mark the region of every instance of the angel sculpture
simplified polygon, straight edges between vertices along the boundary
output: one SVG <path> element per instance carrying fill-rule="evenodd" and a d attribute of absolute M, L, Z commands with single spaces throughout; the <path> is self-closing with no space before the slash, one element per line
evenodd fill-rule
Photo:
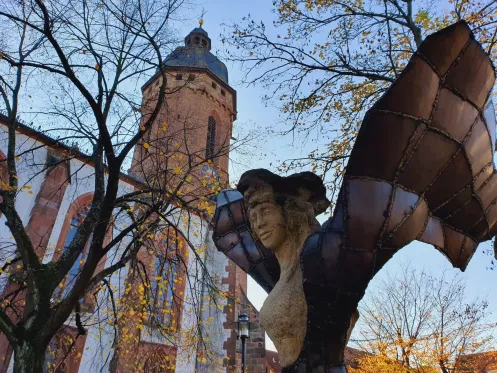
<path fill-rule="evenodd" d="M 415 240 L 431 244 L 447 257 L 454 267 L 464 270 L 480 242 L 491 239 L 497 232 L 497 178 L 494 162 L 496 120 L 491 94 L 496 75 L 490 60 L 465 22 L 458 22 L 426 38 L 396 81 L 366 114 L 350 157 L 333 216 L 320 228 L 315 218 L 329 206 L 322 180 L 310 172 L 281 177 L 267 170 L 252 170 L 243 174 L 235 190 L 224 190 L 218 195 L 213 235 L 217 248 L 255 279 L 269 294 L 260 312 L 261 323 L 278 350 L 284 373 L 345 373 L 344 349 L 357 315 L 357 307 L 371 279 L 398 250 Z"/>

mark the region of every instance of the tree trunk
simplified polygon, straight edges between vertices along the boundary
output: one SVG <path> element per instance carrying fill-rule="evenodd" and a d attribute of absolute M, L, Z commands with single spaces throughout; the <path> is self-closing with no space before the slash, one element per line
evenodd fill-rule
<path fill-rule="evenodd" d="M 45 348 L 39 347 L 41 346 L 25 343 L 15 348 L 14 353 L 14 373 L 43 373 L 44 364 L 45 360 Z M 52 371 L 47 369 L 47 372 Z"/>

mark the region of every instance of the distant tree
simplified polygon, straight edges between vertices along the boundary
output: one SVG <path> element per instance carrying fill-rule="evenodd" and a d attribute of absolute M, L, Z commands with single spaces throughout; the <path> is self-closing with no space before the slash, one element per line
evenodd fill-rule
<path fill-rule="evenodd" d="M 11 233 L 11 239 L 2 236 L 0 250 L 3 276 L 7 274 L 11 290 L 0 295 L 0 336 L 5 335 L 14 351 L 14 373 L 42 372 L 45 366 L 56 371 L 88 324 L 103 323 L 115 327 L 115 347 L 119 341 L 134 340 L 146 324 L 153 323 L 167 339 L 178 330 L 173 322 L 164 323 L 164 317 L 174 318 L 172 303 L 159 308 L 156 303 L 182 297 L 176 285 L 191 286 L 202 278 L 207 282 L 205 293 L 195 293 L 186 301 L 198 318 L 203 311 L 203 298 L 212 292 L 216 296 L 225 296 L 210 279 L 204 266 L 205 248 L 194 244 L 191 239 L 202 227 L 192 223 L 191 214 L 207 217 L 214 212 L 209 197 L 221 187 L 219 179 L 201 176 L 200 169 L 228 151 L 228 139 L 220 143 L 210 160 L 205 158 L 205 151 L 193 151 L 182 145 L 189 132 L 199 126 L 184 112 L 184 127 L 175 133 L 167 130 L 168 126 L 159 115 L 167 96 L 176 92 L 166 88 L 168 77 L 162 63 L 165 52 L 178 42 L 171 33 L 173 23 L 189 5 L 184 0 L 94 0 L 86 1 L 2 0 L 0 4 L 0 107 L 7 117 L 8 141 L 6 158 L 0 160 L 0 211 Z M 73 237 L 62 247 L 53 248 L 56 254 L 47 263 L 42 262 L 44 252 L 48 249 L 30 237 L 20 217 L 18 207 L 24 193 L 31 193 L 29 181 L 21 186 L 18 176 L 30 166 L 31 178 L 47 173 L 77 157 L 93 167 L 93 174 L 85 177 L 86 182 L 93 183 L 91 199 L 71 225 Z M 57 139 L 53 145 L 61 150 L 49 163 L 37 164 L 32 157 L 37 147 L 26 149 L 16 136 L 20 117 L 29 117 L 45 133 Z M 78 332 L 66 339 L 65 354 L 45 363 L 46 351 L 62 326 L 70 318 L 76 321 Z M 127 297 L 117 300 L 109 278 L 129 266 L 132 281 L 126 284 Z M 140 156 L 133 171 L 139 185 L 132 191 L 121 189 L 120 179 L 132 164 L 132 150 L 140 148 Z M 202 339 L 202 332 L 207 329 L 198 322 L 189 333 L 189 342 L 200 347 L 200 353 L 209 351 L 208 339 Z M 157 73 L 157 85 L 151 100 L 142 105 L 141 87 L 149 77 Z M 94 313 L 83 312 L 82 305 L 88 297 L 97 302 Z M 79 169 L 72 169 L 66 177 L 75 183 L 82 183 Z M 185 268 L 189 251 L 196 273 L 187 273 Z M 166 265 L 179 273 L 174 279 L 171 272 L 162 272 Z M 104 257 L 113 255 L 104 267 L 99 266 Z M 146 164 L 154 167 L 140 168 Z"/>
<path fill-rule="evenodd" d="M 358 366 L 357 368 L 349 368 L 350 373 L 440 373 L 440 370 L 432 367 L 428 367 L 408 368 L 402 366 L 402 364 L 397 361 L 393 360 L 388 357 L 384 355 L 378 354 L 380 355 L 370 355 L 362 357 L 357 360 Z"/>
<path fill-rule="evenodd" d="M 300 138 L 306 138 L 314 130 L 318 130 L 321 139 L 326 138 L 329 144 L 313 151 L 306 157 L 286 160 L 281 166 L 282 170 L 304 167 L 308 167 L 328 177 L 333 192 L 337 192 L 346 162 L 364 114 L 400 73 L 426 35 L 462 19 L 466 20 L 492 59 L 496 61 L 497 23 L 497 2 L 488 0 L 450 0 L 446 2 L 435 0 L 274 0 L 275 25 L 267 25 L 249 16 L 242 22 L 230 24 L 224 39 L 228 58 L 241 64 L 246 74 L 245 79 L 246 83 L 260 84 L 270 91 L 263 99 L 278 106 L 290 125 L 287 131 Z"/>
<path fill-rule="evenodd" d="M 424 272 L 418 272 L 407 267 L 395 276 L 389 275 L 376 284 L 360 307 L 361 317 L 357 341 L 364 350 L 371 353 L 360 360 L 359 369 L 352 369 L 352 373 L 382 372 L 429 372 L 456 373 L 465 371 L 464 356 L 485 352 L 492 348 L 494 340 L 493 325 L 488 323 L 489 312 L 487 302 L 479 299 L 467 300 L 464 280 L 459 275 L 451 276 L 445 273 L 437 277 Z"/>

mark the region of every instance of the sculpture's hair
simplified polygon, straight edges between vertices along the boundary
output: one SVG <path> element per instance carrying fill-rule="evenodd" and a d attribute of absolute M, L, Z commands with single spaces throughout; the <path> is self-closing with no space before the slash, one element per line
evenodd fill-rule
<path fill-rule="evenodd" d="M 295 242 L 299 242 L 299 246 L 303 246 L 302 245 L 307 236 L 318 230 L 320 226 L 314 215 L 314 210 L 313 206 L 302 198 L 298 198 L 298 196 L 293 196 L 282 193 L 274 192 L 273 188 L 266 183 L 259 181 L 247 190 L 244 195 L 244 199 L 249 210 L 258 204 L 265 202 L 273 203 L 280 207 L 287 226 L 287 234 L 295 239 Z M 256 234 L 253 230 L 255 236 Z"/>
<path fill-rule="evenodd" d="M 277 196 L 276 200 L 281 199 L 283 203 L 280 206 L 282 207 L 283 215 L 287 223 L 287 228 L 288 234 L 294 237 L 296 241 L 300 240 L 299 246 L 301 247 L 308 236 L 319 229 L 320 225 L 314 215 L 314 210 L 311 204 L 302 199 L 293 196 L 282 195 Z"/>
<path fill-rule="evenodd" d="M 326 189 L 321 178 L 312 172 L 304 172 L 293 174 L 289 176 L 279 176 L 266 169 L 253 169 L 246 172 L 241 176 L 236 188 L 245 196 L 248 190 L 262 184 L 266 184 L 272 187 L 275 194 L 282 193 L 288 196 L 293 196 L 298 199 L 302 199 L 312 205 L 314 210 L 314 215 L 316 216 L 324 212 L 329 206 L 330 202 L 326 197 Z"/>

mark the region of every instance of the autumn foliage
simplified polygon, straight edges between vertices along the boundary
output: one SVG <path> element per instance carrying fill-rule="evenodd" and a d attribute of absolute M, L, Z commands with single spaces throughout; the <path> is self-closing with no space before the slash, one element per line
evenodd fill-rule
<path fill-rule="evenodd" d="M 228 58 L 241 64 L 244 68 L 246 81 L 263 85 L 269 92 L 264 99 L 278 105 L 284 118 L 289 124 L 286 131 L 307 139 L 311 135 L 325 141 L 305 158 L 288 159 L 280 165 L 282 172 L 306 166 L 321 174 L 328 180 L 333 193 L 338 192 L 345 166 L 364 114 L 396 78 L 427 35 L 460 20 L 466 20 L 492 60 L 496 60 L 496 32 L 497 2 L 489 0 L 452 0 L 448 1 L 408 0 L 349 0 L 345 1 L 329 0 L 273 0 L 275 19 L 272 26 L 247 16 L 243 22 L 231 25 L 230 33 L 225 35 Z"/>
<path fill-rule="evenodd" d="M 433 276 L 427 273 L 405 268 L 395 276 L 390 275 L 379 281 L 361 306 L 361 316 L 356 341 L 369 354 L 359 358 L 359 368 L 351 368 L 350 373 L 382 373 L 399 372 L 434 373 L 438 372 L 447 373 L 472 372 L 475 367 L 481 365 L 477 372 L 483 371 L 496 362 L 497 352 L 493 351 L 495 340 L 495 324 L 488 323 L 489 310 L 485 300 L 467 298 L 464 280 L 459 276 L 452 276 L 447 273 L 437 276 Z"/>

